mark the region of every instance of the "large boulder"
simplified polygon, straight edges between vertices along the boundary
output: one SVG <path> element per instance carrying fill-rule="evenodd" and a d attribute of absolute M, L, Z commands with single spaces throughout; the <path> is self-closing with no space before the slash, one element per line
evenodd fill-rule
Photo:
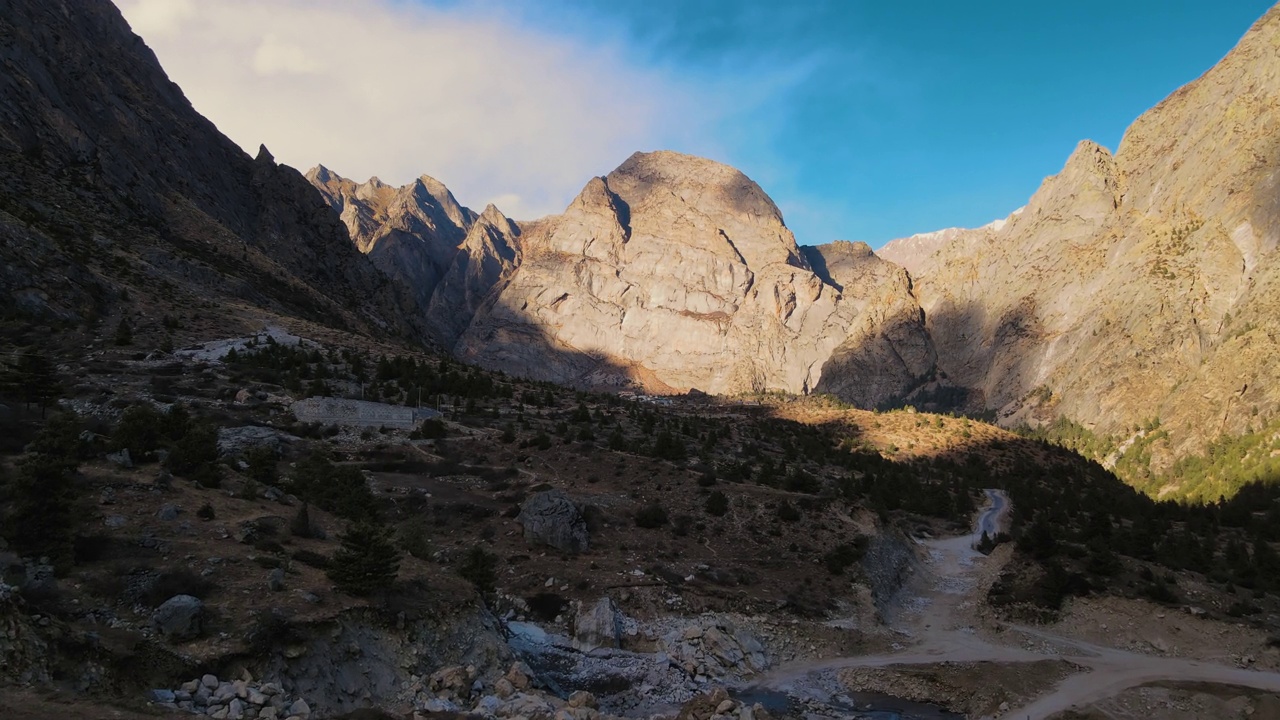
<path fill-rule="evenodd" d="M 201 600 L 191 595 L 177 595 L 164 602 L 155 612 L 152 617 L 152 623 L 157 632 L 172 640 L 189 640 L 199 636 L 202 630 L 204 606 Z"/>
<path fill-rule="evenodd" d="M 283 445 L 295 442 L 300 438 L 272 428 L 259 426 L 243 426 L 234 428 L 224 427 L 219 429 L 217 443 L 219 454 L 223 456 L 239 455 L 256 448 L 267 447 L 279 453 Z"/>
<path fill-rule="evenodd" d="M 610 597 L 606 596 L 589 608 L 580 611 L 575 621 L 573 644 L 575 649 L 584 652 L 589 652 L 598 648 L 617 648 L 620 644 L 622 630 L 621 615 Z"/>
<path fill-rule="evenodd" d="M 522 525 L 525 538 L 532 542 L 545 544 L 565 552 L 578 553 L 588 549 L 589 539 L 587 524 L 578 508 L 566 494 L 559 490 L 554 489 L 535 494 L 526 501 L 516 519 Z"/>

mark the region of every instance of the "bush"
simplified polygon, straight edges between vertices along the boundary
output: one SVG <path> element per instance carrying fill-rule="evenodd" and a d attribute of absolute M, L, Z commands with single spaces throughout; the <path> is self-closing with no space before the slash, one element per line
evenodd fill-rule
<path fill-rule="evenodd" d="M 290 524 L 290 531 L 293 536 L 303 538 L 311 538 L 316 537 L 315 529 L 309 513 L 309 503 L 303 502 L 296 513 Z"/>
<path fill-rule="evenodd" d="M 210 504 L 206 502 L 198 509 L 196 514 L 199 519 L 209 521 L 215 519 L 216 515 L 214 507 Z"/>
<path fill-rule="evenodd" d="M 713 491 L 706 500 L 705 508 L 707 513 L 717 517 L 721 517 L 727 514 L 729 507 L 729 502 L 727 496 L 721 491 Z"/>
<path fill-rule="evenodd" d="M 360 596 L 387 589 L 393 585 L 399 570 L 400 554 L 393 541 L 391 530 L 384 526 L 367 521 L 353 523 L 340 537 L 341 545 L 329 563 L 328 576 L 339 590 L 348 594 Z"/>
<path fill-rule="evenodd" d="M 777 517 L 785 522 L 793 523 L 799 521 L 802 517 L 801 512 L 787 501 L 782 501 L 777 508 Z"/>
<path fill-rule="evenodd" d="M 497 556 L 487 551 L 479 545 L 474 545 L 458 562 L 455 569 L 458 575 L 472 583 L 480 593 L 487 594 L 494 591 L 496 580 Z"/>
<path fill-rule="evenodd" d="M 181 595 L 189 595 L 202 599 L 206 598 L 216 585 L 188 568 L 174 568 L 162 572 L 152 584 L 139 596 L 139 601 L 150 607 L 157 607 L 174 596 Z"/>
<path fill-rule="evenodd" d="M 75 558 L 75 539 L 78 514 L 74 512 L 75 495 L 74 484 L 66 459 L 36 454 L 24 462 L 15 477 L 7 483 L 9 513 L 4 524 L 4 537 L 23 555 L 33 557 L 48 557 L 51 564 L 60 571 L 70 568 Z"/>
<path fill-rule="evenodd" d="M 249 449 L 244 458 L 249 467 L 246 472 L 249 477 L 262 484 L 270 486 L 278 483 L 279 477 L 276 451 L 269 447 L 262 446 Z"/>
<path fill-rule="evenodd" d="M 635 517 L 635 523 L 639 528 L 654 529 L 667 524 L 669 519 L 667 511 L 659 504 L 655 502 L 637 511 Z"/>
<path fill-rule="evenodd" d="M 334 464 L 324 455 L 315 453 L 299 461 L 290 481 L 290 490 L 300 498 L 336 515 L 352 520 L 372 519 L 376 514 L 374 499 L 361 471 L 353 466 L 339 466 Z"/>
<path fill-rule="evenodd" d="M 832 549 L 823 555 L 823 564 L 831 575 L 842 575 L 846 569 L 860 561 L 865 553 L 868 540 L 864 537 L 860 537 L 855 542 L 842 544 Z"/>
<path fill-rule="evenodd" d="M 148 403 L 129 407 L 123 414 L 111 436 L 109 445 L 111 449 L 116 451 L 128 449 L 135 460 L 142 461 L 149 458 L 160 445 L 165 436 L 165 416 Z"/>
<path fill-rule="evenodd" d="M 398 544 L 407 554 L 418 559 L 427 560 L 431 558 L 433 551 L 432 547 L 427 538 L 428 533 L 426 519 L 419 517 L 414 517 L 400 524 L 397 529 L 396 536 Z"/>
<path fill-rule="evenodd" d="M 207 466 L 216 464 L 218 459 L 217 439 L 218 433 L 211 423 L 199 423 L 189 429 L 180 439 L 175 442 L 170 454 L 165 463 L 166 467 L 176 475 L 191 477 L 194 473 L 207 478 L 210 471 L 203 469 Z"/>

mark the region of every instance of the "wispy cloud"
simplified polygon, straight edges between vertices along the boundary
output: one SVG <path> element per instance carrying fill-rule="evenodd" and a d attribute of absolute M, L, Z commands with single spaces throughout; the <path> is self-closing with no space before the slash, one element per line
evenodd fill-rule
<path fill-rule="evenodd" d="M 508 215 L 527 218 L 561 210 L 592 175 L 608 171 L 636 150 L 673 146 L 713 153 L 733 83 L 711 87 L 679 77 L 676 72 L 625 58 L 626 47 L 534 28 L 498 5 L 433 8 L 389 0 L 352 3 L 344 0 L 218 0 L 117 0 L 124 14 L 197 108 L 250 153 L 264 142 L 279 160 L 304 169 L 318 162 L 357 180 L 373 175 L 398 184 L 425 172 L 449 184 L 462 201 L 477 206 L 496 200 Z"/>

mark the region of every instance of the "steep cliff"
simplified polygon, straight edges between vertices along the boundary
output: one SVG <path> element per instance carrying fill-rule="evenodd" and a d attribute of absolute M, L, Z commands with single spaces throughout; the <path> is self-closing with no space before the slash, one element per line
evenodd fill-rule
<path fill-rule="evenodd" d="M 168 80 L 154 56 L 111 3 L 91 0 L 4 0 L 0 14 L 0 164 L 0 252 L 0 300 L 10 312 L 83 319 L 111 311 L 131 288 L 136 297 L 172 303 L 187 298 L 249 306 L 372 331 L 419 333 L 412 307 L 348 243 L 342 228 L 298 172 L 276 164 L 265 148 L 252 160 L 193 109 L 178 87 Z"/>
<path fill-rule="evenodd" d="M 1159 418 L 1169 439 L 1152 448 L 1151 464 L 1156 471 L 1222 433 L 1236 434 L 1274 414 L 1280 401 L 1280 365 L 1276 364 L 1280 311 L 1280 267 L 1275 254 L 1280 231 L 1280 9 L 1272 9 L 1218 65 L 1138 119 L 1126 133 L 1115 155 L 1091 142 L 1081 143 L 1059 174 L 1047 179 L 1025 209 L 998 228 L 961 234 L 918 263 L 917 289 L 944 372 L 958 383 L 974 389 L 978 404 L 997 410 L 1005 422 L 1037 421 L 1064 415 L 1105 434 L 1125 434 L 1134 426 Z"/>
<path fill-rule="evenodd" d="M 444 277 L 477 217 L 473 211 L 460 205 L 449 190 L 440 182 L 425 175 L 400 188 L 393 188 L 375 177 L 362 184 L 346 179 L 320 165 L 307 172 L 306 177 L 321 193 L 346 226 L 352 242 L 376 267 L 411 291 L 420 308 L 426 309 L 436 288 Z"/>
<path fill-rule="evenodd" d="M 851 340 L 850 331 L 878 336 L 883 322 L 905 322 L 899 308 L 915 305 L 906 276 L 884 267 L 851 273 L 844 287 L 817 274 L 783 222 L 781 213 L 760 187 L 735 169 L 712 161 L 670 152 L 637 153 L 606 177 L 593 179 L 562 215 L 547 219 L 523 235 L 520 267 L 486 302 L 458 343 L 457 354 L 479 364 L 571 384 L 619 387 L 633 382 L 664 391 L 696 388 L 713 394 L 776 390 L 806 392 L 817 388 L 834 349 Z M 868 387 L 890 387 L 899 395 L 931 366 L 931 351 L 916 307 L 915 320 L 923 345 L 910 361 L 888 369 L 889 379 L 881 379 L 882 367 L 852 360 L 866 350 L 846 348 L 849 365 L 874 377 L 860 381 Z M 868 308 L 877 291 L 892 308 Z M 858 397 L 873 404 L 887 397 L 869 390 Z M 877 262 L 867 253 L 868 269 Z"/>

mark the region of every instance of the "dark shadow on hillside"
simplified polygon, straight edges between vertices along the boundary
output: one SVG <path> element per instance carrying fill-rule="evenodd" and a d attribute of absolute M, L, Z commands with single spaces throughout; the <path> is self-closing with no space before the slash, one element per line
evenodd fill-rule
<path fill-rule="evenodd" d="M 902 325 L 887 325 L 888 331 L 860 344 L 842 345 L 825 366 L 817 391 L 831 393 L 864 408 L 886 410 L 910 406 L 929 412 L 958 414 L 993 421 L 997 409 L 1032 392 L 1036 363 L 1046 344 L 1032 305 L 1012 309 L 993 322 L 986 308 L 976 301 L 959 305 L 947 303 L 924 317 L 925 331 L 937 359 L 927 373 L 893 378 L 893 382 L 874 385 L 883 379 L 876 375 L 877 366 L 901 357 Z"/>

